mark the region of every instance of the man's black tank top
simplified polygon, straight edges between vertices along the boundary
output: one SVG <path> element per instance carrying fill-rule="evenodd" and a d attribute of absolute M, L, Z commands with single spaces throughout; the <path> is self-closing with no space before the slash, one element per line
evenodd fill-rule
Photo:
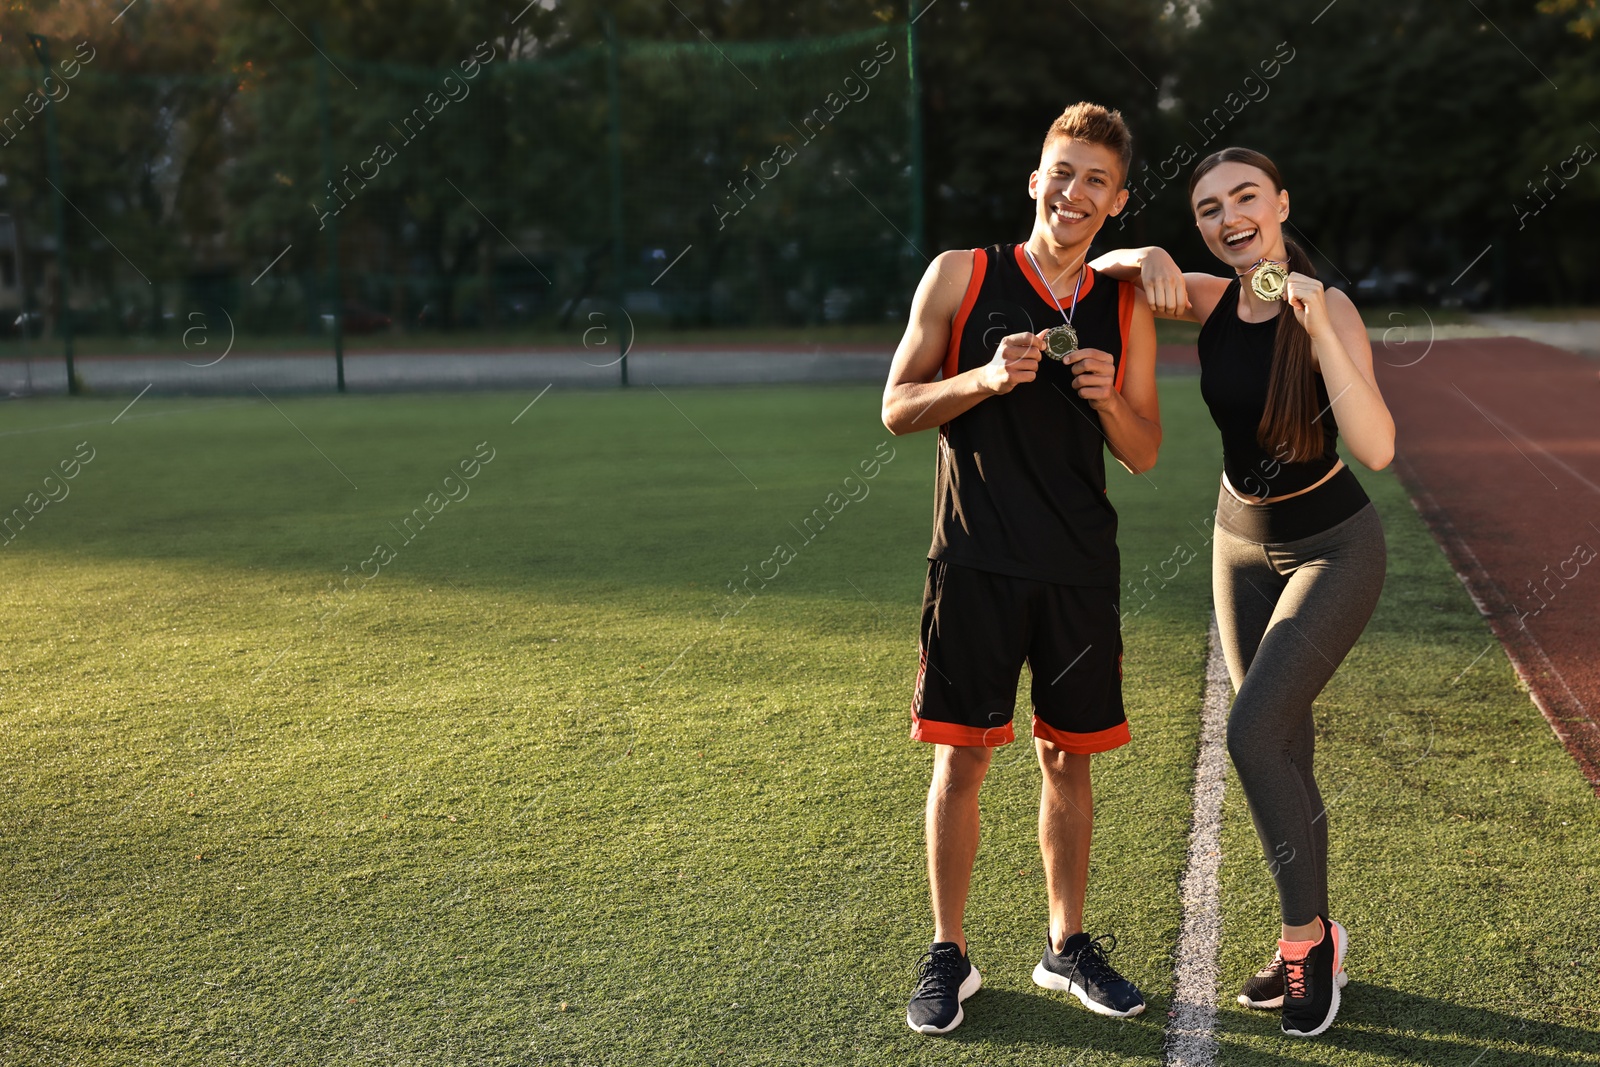
<path fill-rule="evenodd" d="M 1042 357 L 1037 378 L 999 396 L 988 397 L 939 428 L 933 541 L 928 558 L 1001 574 L 1074 586 L 1118 586 L 1117 514 L 1106 495 L 1105 438 L 1097 412 L 1071 388 L 1072 372 L 1061 362 Z M 1001 339 L 1011 333 L 1042 331 L 1063 321 L 1062 314 L 1020 244 L 974 250 L 972 278 L 954 322 L 944 372 L 946 380 L 990 362 Z M 1117 389 L 1122 386 L 1124 346 L 1133 309 L 1134 286 L 1087 269 L 1072 320 L 1082 347 L 1104 350 L 1115 360 Z"/>
<path fill-rule="evenodd" d="M 1299 492 L 1321 480 L 1338 463 L 1337 426 L 1322 374 L 1313 374 L 1324 444 L 1321 454 L 1307 461 L 1288 463 L 1258 441 L 1257 433 L 1266 405 L 1278 316 L 1259 322 L 1246 322 L 1237 315 L 1240 281 L 1236 277 L 1202 326 L 1198 340 L 1202 396 L 1221 435 L 1225 475 L 1240 497 L 1260 499 Z M 1369 502 L 1354 475 L 1347 468 L 1309 494 L 1272 504 L 1243 504 L 1218 511 L 1217 525 L 1256 543 L 1283 543 L 1314 535 L 1349 517 Z M 1279 315 L 1294 313 L 1285 305 Z"/>

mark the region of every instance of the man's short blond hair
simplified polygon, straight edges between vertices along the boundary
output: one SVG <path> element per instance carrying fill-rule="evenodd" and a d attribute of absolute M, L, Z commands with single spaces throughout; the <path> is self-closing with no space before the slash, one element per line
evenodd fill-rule
<path fill-rule="evenodd" d="M 1106 147 L 1119 156 L 1123 170 L 1122 180 L 1125 184 L 1131 164 L 1133 137 L 1120 111 L 1089 102 L 1080 102 L 1067 107 L 1051 125 L 1045 137 L 1041 151 L 1048 148 L 1051 142 L 1059 138 L 1068 138 Z"/>

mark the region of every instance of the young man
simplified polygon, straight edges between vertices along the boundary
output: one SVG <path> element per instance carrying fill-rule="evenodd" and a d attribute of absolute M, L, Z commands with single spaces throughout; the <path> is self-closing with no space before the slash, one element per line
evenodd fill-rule
<path fill-rule="evenodd" d="M 921 628 L 920 662 L 912 708 L 912 737 L 936 745 L 925 819 L 935 942 L 922 960 L 906 1023 L 923 1034 L 947 1034 L 963 1021 L 963 1002 L 982 982 L 969 959 L 962 923 L 979 836 L 979 791 L 993 747 L 1013 741 L 1012 715 L 1022 663 L 1031 667 L 1034 744 L 1044 776 L 1038 828 L 1049 901 L 1048 943 L 1032 977 L 1040 985 L 1073 993 L 1092 1011 L 1125 1018 L 1144 1010 L 1142 994 L 1110 966 L 1101 943 L 1082 931 L 1092 817 L 1089 757 L 1130 740 L 1122 703 L 1116 514 L 1106 497 L 1103 447 L 1135 474 L 1154 465 L 1161 437 L 1154 371 L 1155 339 L 1152 313 L 1133 285 L 1098 274 L 1085 263 L 1094 235 L 1125 206 L 1132 137 L 1118 112 L 1083 102 L 1066 109 L 1050 128 L 1028 189 L 1037 206 L 1027 244 L 941 253 L 923 277 L 884 392 L 883 422 L 895 435 L 938 427 L 936 510 Z"/>

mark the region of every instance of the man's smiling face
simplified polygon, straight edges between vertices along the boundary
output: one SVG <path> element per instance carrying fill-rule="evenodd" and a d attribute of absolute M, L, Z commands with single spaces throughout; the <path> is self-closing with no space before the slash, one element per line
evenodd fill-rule
<path fill-rule="evenodd" d="M 1110 148 L 1067 137 L 1055 137 L 1044 147 L 1038 169 L 1030 176 L 1029 193 L 1037 202 L 1036 219 L 1061 246 L 1077 245 L 1092 238 L 1106 219 L 1119 213 L 1128 199 L 1120 156 Z"/>

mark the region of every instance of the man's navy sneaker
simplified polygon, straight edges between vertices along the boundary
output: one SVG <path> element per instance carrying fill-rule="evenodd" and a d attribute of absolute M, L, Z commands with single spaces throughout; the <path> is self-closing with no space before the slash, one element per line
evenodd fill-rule
<path fill-rule="evenodd" d="M 1069 937 L 1059 953 L 1055 951 L 1048 935 L 1043 959 L 1033 970 L 1033 982 L 1042 987 L 1072 993 L 1090 1010 L 1099 1014 L 1123 1018 L 1139 1014 L 1145 1009 L 1145 1001 L 1139 990 L 1110 965 L 1106 955 L 1115 948 L 1116 940 L 1112 934 L 1092 939 L 1081 931 Z"/>
<path fill-rule="evenodd" d="M 981 987 L 981 976 L 957 943 L 940 942 L 933 944 L 918 962 L 918 981 L 910 1000 L 906 1016 L 907 1026 L 920 1033 L 934 1035 L 948 1033 L 960 1025 L 964 1018 L 961 1002 L 973 995 Z"/>

